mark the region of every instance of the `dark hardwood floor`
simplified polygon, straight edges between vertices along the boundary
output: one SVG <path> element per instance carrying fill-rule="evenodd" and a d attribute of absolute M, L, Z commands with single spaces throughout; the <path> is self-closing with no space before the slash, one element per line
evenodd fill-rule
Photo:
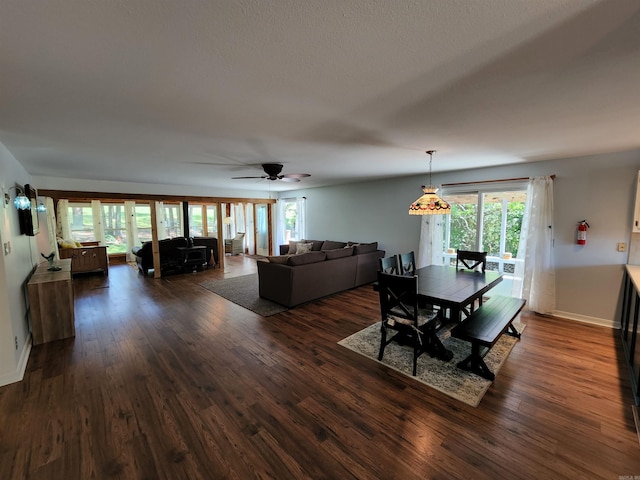
<path fill-rule="evenodd" d="M 219 269 L 158 279 L 144 278 L 128 265 L 111 265 L 108 277 L 92 276 L 75 278 L 76 338 L 33 347 L 24 381 L 0 388 L 0 479 L 314 479 L 612 479 L 640 474 L 640 448 L 632 414 L 630 388 L 617 333 L 609 329 L 525 314 L 526 330 L 477 409 L 473 408 L 337 345 L 337 341 L 378 320 L 378 299 L 368 286 L 311 303 L 265 319 L 202 288 L 197 283 L 225 275 Z M 255 259 L 228 256 L 227 277 L 255 272 Z"/>

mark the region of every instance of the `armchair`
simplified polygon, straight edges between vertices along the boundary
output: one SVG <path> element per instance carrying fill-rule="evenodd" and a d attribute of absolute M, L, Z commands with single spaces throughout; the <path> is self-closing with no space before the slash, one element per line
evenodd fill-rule
<path fill-rule="evenodd" d="M 225 254 L 228 253 L 235 255 L 242 253 L 244 253 L 244 239 L 245 233 L 239 231 L 233 239 L 224 239 L 225 250 Z"/>

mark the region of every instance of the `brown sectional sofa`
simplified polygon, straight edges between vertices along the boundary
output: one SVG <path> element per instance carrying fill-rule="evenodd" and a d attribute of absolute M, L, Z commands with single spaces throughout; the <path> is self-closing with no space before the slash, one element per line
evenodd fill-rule
<path fill-rule="evenodd" d="M 377 242 L 367 244 L 348 242 L 320 241 L 304 240 L 300 242 L 294 242 L 280 247 L 281 257 L 271 257 L 257 262 L 259 281 L 259 296 L 288 307 L 292 307 L 316 299 L 373 282 L 377 280 L 378 259 L 384 257 L 385 251 L 377 249 Z M 307 244 L 312 243 L 312 249 L 309 253 L 289 254 L 300 244 Z"/>

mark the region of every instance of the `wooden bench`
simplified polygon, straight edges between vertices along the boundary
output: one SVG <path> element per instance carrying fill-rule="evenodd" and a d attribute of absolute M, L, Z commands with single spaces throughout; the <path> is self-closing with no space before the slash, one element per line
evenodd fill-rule
<path fill-rule="evenodd" d="M 451 336 L 460 339 L 471 342 L 471 354 L 456 365 L 460 368 L 472 372 L 493 382 L 495 376 L 486 365 L 483 358 L 504 332 L 519 339 L 521 334 L 513 327 L 512 322 L 526 304 L 524 299 L 502 296 L 493 296 L 461 323 L 454 327 L 451 331 Z"/>

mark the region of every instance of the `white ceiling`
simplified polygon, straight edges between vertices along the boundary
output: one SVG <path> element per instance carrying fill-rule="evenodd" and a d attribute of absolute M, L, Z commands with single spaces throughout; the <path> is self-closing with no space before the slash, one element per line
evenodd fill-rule
<path fill-rule="evenodd" d="M 114 0 L 98 2 L 82 0 L 0 0 L 0 140 L 32 175 L 260 190 L 307 187 L 410 174 L 424 175 L 428 165 L 427 149 L 436 149 L 434 172 L 640 148 L 640 3 L 636 0 L 235 0 Z M 263 162 L 282 162 L 286 173 L 311 173 L 300 183 L 230 180 L 231 176 L 260 175 Z"/>

